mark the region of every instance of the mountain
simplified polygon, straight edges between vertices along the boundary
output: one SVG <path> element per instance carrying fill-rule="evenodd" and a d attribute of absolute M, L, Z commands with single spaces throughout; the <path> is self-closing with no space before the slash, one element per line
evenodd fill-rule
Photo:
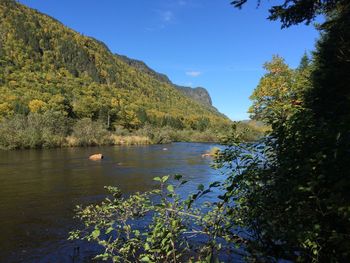
<path fill-rule="evenodd" d="M 105 44 L 93 38 L 82 35 L 73 30 L 68 28 L 55 19 L 11 0 L 0 0 L 0 119 L 9 118 L 17 113 L 26 115 L 31 112 L 44 113 L 50 111 L 60 112 L 64 116 L 74 120 L 85 118 L 104 121 L 111 129 L 116 126 L 121 126 L 128 129 L 137 129 L 147 123 L 156 126 L 169 126 L 180 129 L 186 128 L 202 130 L 211 127 L 222 127 L 232 122 L 227 117 L 220 113 L 212 106 L 210 97 L 206 90 L 202 88 L 191 89 L 174 85 L 165 75 L 157 73 L 142 62 L 118 55 L 113 54 Z"/>
<path fill-rule="evenodd" d="M 172 84 L 172 83 L 168 77 L 165 74 L 159 73 L 155 71 L 149 67 L 142 61 L 134 59 L 132 59 L 124 55 L 120 55 L 116 54 L 114 55 L 116 56 L 132 67 L 151 76 L 159 81 L 164 82 L 168 84 Z"/>
<path fill-rule="evenodd" d="M 210 107 L 216 110 L 217 109 L 213 107 L 211 98 L 208 92 L 205 88 L 201 87 L 198 87 L 194 88 L 182 86 L 175 85 L 176 88 L 188 97 L 193 99 L 208 107 Z"/>
<path fill-rule="evenodd" d="M 213 108 L 212 103 L 211 97 L 206 89 L 202 87 L 191 88 L 191 87 L 180 86 L 173 83 L 170 80 L 165 74 L 159 73 L 155 71 L 149 67 L 142 61 L 134 59 L 132 59 L 126 56 L 116 54 L 116 56 L 117 56 L 124 61 L 129 65 L 141 71 L 146 73 L 160 81 L 168 84 L 171 85 L 177 89 L 181 92 L 186 96 L 194 100 L 199 102 L 204 105 Z"/>

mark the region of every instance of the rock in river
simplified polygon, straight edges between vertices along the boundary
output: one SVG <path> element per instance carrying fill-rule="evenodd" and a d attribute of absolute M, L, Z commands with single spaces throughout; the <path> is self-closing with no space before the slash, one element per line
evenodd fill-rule
<path fill-rule="evenodd" d="M 89 160 L 99 160 L 103 159 L 104 156 L 100 153 L 96 154 L 94 154 L 89 157 Z"/>

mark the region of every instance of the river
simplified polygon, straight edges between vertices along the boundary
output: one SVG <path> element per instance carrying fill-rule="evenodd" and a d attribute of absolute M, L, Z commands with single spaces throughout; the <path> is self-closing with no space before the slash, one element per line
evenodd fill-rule
<path fill-rule="evenodd" d="M 67 241 L 68 232 L 77 227 L 78 222 L 74 218 L 74 206 L 101 200 L 105 194 L 104 186 L 108 185 L 117 186 L 126 194 L 138 191 L 146 191 L 156 187 L 152 177 L 173 174 L 182 174 L 190 183 L 182 189 L 184 195 L 191 192 L 201 183 L 206 185 L 222 177 L 219 172 L 210 168 L 210 159 L 201 157 L 201 155 L 215 145 L 199 143 L 174 143 L 167 145 L 98 147 L 7 151 L 0 151 L 0 262 L 89 262 L 92 254 L 96 252 L 96 246 L 80 241 Z M 98 152 L 104 153 L 105 158 L 100 161 L 89 161 L 87 156 Z M 76 246 L 80 246 L 80 257 L 73 260 L 73 251 Z"/>

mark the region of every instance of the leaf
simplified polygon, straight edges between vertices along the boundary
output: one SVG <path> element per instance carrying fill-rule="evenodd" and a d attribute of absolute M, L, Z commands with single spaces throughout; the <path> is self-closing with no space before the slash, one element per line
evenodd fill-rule
<path fill-rule="evenodd" d="M 139 230 L 135 230 L 134 233 L 136 237 L 139 237 L 140 235 L 140 231 Z"/>
<path fill-rule="evenodd" d="M 150 249 L 150 247 L 148 243 L 145 243 L 144 247 L 145 251 L 151 250 Z"/>
<path fill-rule="evenodd" d="M 202 191 L 204 190 L 204 185 L 203 184 L 199 184 L 197 188 L 197 190 Z"/>
<path fill-rule="evenodd" d="M 154 177 L 153 180 L 156 181 L 162 182 L 160 181 L 163 180 L 159 177 Z"/>
<path fill-rule="evenodd" d="M 164 184 L 169 178 L 169 175 L 165 176 L 163 176 L 161 180 Z"/>
<path fill-rule="evenodd" d="M 113 227 L 109 227 L 106 231 L 105 233 L 108 234 L 114 230 L 114 228 Z"/>
<path fill-rule="evenodd" d="M 174 177 L 174 179 L 179 181 L 182 177 L 183 176 L 179 174 L 175 174 Z"/>
<path fill-rule="evenodd" d="M 174 192 L 174 186 L 172 185 L 168 185 L 167 188 L 168 191 L 170 192 Z"/>
<path fill-rule="evenodd" d="M 141 262 L 152 262 L 149 257 L 150 256 L 145 256 L 141 258 Z"/>
<path fill-rule="evenodd" d="M 100 230 L 99 229 L 95 229 L 92 233 L 93 234 L 91 234 L 94 239 L 98 238 L 100 235 Z"/>
<path fill-rule="evenodd" d="M 193 194 L 191 197 L 193 201 L 196 200 L 199 194 L 199 191 L 197 194 Z"/>
<path fill-rule="evenodd" d="M 186 184 L 188 181 L 187 180 L 183 180 L 183 182 L 182 180 L 180 185 Z"/>

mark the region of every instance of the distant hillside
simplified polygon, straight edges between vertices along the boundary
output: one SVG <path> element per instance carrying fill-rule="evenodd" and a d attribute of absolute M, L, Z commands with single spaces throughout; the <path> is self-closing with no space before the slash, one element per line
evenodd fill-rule
<path fill-rule="evenodd" d="M 201 103 L 206 106 L 210 107 L 216 110 L 217 109 L 213 107 L 211 98 L 208 92 L 205 88 L 199 87 L 194 88 L 182 86 L 174 85 L 175 87 L 187 96 Z"/>
<path fill-rule="evenodd" d="M 174 85 L 165 75 L 156 72 L 146 66 L 143 62 L 112 54 L 106 45 L 99 41 L 82 35 L 66 27 L 56 20 L 35 10 L 26 7 L 12 0 L 0 0 L 0 119 L 9 118 L 15 114 L 44 113 L 50 111 L 58 112 L 74 120 L 85 118 L 102 121 L 111 129 L 118 126 L 128 129 L 137 129 L 147 123 L 157 127 L 168 126 L 178 129 L 184 129 L 202 130 L 215 127 L 222 127 L 232 122 L 212 107 L 210 97 L 206 90 L 202 88 L 191 89 Z"/>
<path fill-rule="evenodd" d="M 183 93 L 183 94 L 192 99 L 199 102 L 204 105 L 210 107 L 212 107 L 212 101 L 210 96 L 208 92 L 205 88 L 199 87 L 194 88 L 182 86 L 177 85 L 171 82 L 170 80 L 165 74 L 159 73 L 155 71 L 146 65 L 143 61 L 132 59 L 126 56 L 116 54 L 119 58 L 123 60 L 131 66 L 141 71 L 146 73 L 160 81 L 164 82 L 173 86 Z"/>

